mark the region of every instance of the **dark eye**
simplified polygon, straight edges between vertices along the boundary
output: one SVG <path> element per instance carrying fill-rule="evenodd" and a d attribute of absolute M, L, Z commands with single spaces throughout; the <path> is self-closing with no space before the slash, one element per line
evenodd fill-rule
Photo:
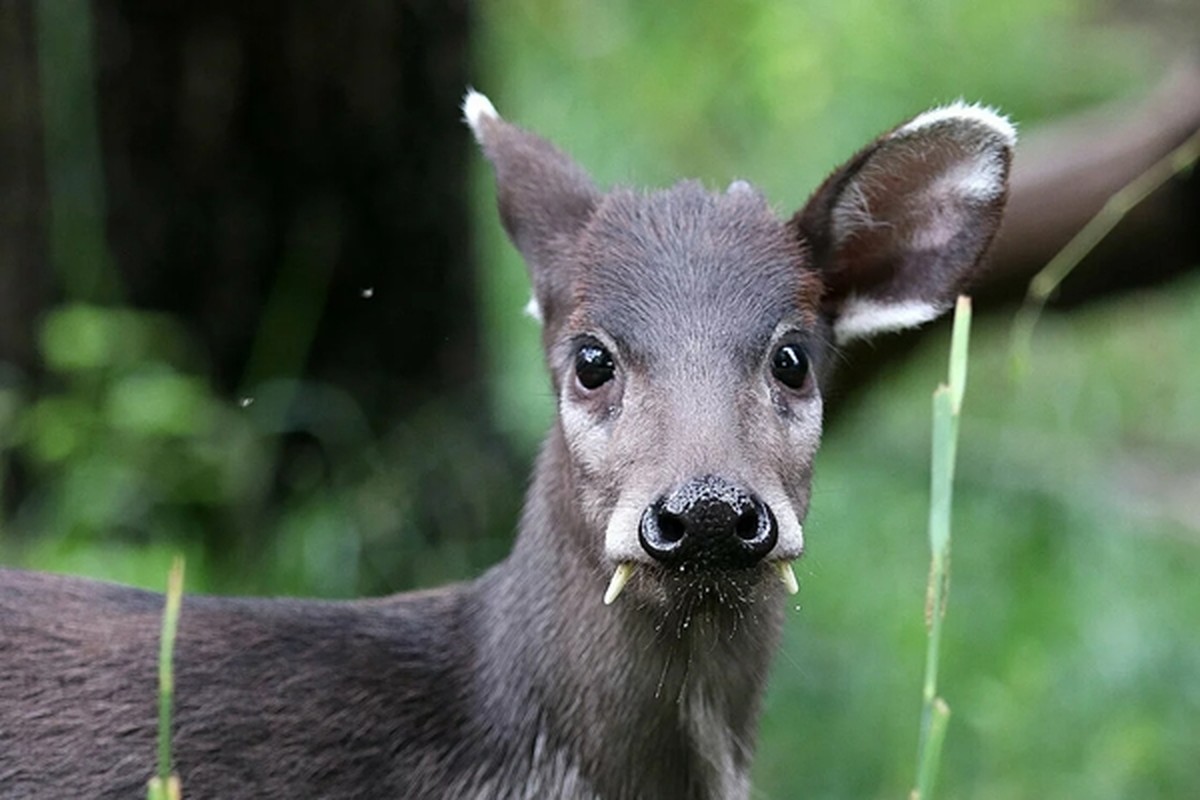
<path fill-rule="evenodd" d="M 612 357 L 608 350 L 598 343 L 585 343 L 577 350 L 575 358 L 575 371 L 579 382 L 586 390 L 594 390 L 605 384 L 613 378 L 615 369 Z"/>
<path fill-rule="evenodd" d="M 803 348 L 795 344 L 782 344 L 775 351 L 772 357 L 771 367 L 773 376 L 786 386 L 793 389 L 800 389 L 804 387 L 810 371 L 809 360 Z"/>

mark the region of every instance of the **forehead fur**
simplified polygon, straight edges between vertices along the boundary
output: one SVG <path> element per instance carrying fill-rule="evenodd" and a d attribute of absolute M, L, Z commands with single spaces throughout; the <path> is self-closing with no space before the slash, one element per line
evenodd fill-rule
<path fill-rule="evenodd" d="M 774 326 L 786 316 L 799 316 L 805 322 L 814 322 L 821 289 L 819 276 L 807 265 L 806 249 L 793 228 L 777 218 L 755 190 L 713 194 L 692 180 L 665 190 L 645 192 L 617 189 L 605 196 L 573 249 L 578 271 L 575 282 L 576 323 L 601 325 L 636 338 L 638 333 L 691 320 L 707 330 L 732 332 Z"/>

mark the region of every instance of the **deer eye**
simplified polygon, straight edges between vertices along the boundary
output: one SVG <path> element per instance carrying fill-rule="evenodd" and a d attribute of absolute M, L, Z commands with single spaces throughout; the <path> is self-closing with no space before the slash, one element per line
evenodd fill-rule
<path fill-rule="evenodd" d="M 801 346 L 794 344 L 782 344 L 775 350 L 771 360 L 771 367 L 773 376 L 787 387 L 798 390 L 804 387 L 808 378 L 810 370 L 809 360 L 805 351 Z"/>
<path fill-rule="evenodd" d="M 596 342 L 589 342 L 580 346 L 576 352 L 575 359 L 575 370 L 578 381 L 583 388 L 589 390 L 597 389 L 612 379 L 614 375 L 615 368 L 612 356 L 606 348 Z"/>

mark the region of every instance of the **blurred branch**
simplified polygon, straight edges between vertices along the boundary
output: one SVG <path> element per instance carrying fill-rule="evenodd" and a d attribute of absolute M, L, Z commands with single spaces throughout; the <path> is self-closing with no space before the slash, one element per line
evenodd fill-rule
<path fill-rule="evenodd" d="M 1147 97 L 1076 115 L 1035 130 L 1019 145 L 1005 221 L 993 250 L 991 270 L 975 294 L 995 300 L 1011 300 L 1024 293 L 1025 284 L 1095 216 L 1110 198 L 1149 169 L 1200 129 L 1200 61 L 1181 62 Z M 1153 193 L 1139 211 L 1115 229 L 1109 239 L 1086 260 L 1065 288 L 1071 302 L 1081 302 L 1105 293 L 1158 282 L 1195 267 L 1200 257 L 1200 237 L 1195 226 L 1198 189 L 1194 175 L 1191 180 L 1179 180 Z M 1141 255 L 1132 263 L 1119 256 L 1134 246 Z"/>
<path fill-rule="evenodd" d="M 1181 145 L 1110 197 L 1101 209 L 1051 260 L 1029 283 L 1025 301 L 1018 313 L 1013 332 L 1013 355 L 1019 369 L 1026 364 L 1035 326 L 1046 304 L 1085 257 L 1139 204 L 1169 180 L 1193 168 L 1200 155 L 1200 131 L 1197 131 Z"/>

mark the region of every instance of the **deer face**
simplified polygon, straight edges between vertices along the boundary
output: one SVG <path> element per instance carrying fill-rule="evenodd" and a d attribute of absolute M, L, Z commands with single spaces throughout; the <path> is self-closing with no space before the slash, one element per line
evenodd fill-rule
<path fill-rule="evenodd" d="M 821 399 L 811 363 L 823 355 L 825 338 L 818 311 L 822 285 L 793 232 L 771 214 L 763 198 L 747 190 L 716 196 L 687 183 L 649 195 L 618 190 L 604 197 L 571 249 L 570 259 L 580 267 L 562 320 L 551 324 L 550 361 L 558 397 L 560 426 L 572 456 L 581 508 L 591 529 L 603 532 L 604 555 L 613 564 L 640 564 L 694 586 L 708 576 L 757 576 L 766 563 L 788 563 L 803 552 L 801 521 L 807 508 L 812 464 L 821 429 Z"/>
<path fill-rule="evenodd" d="M 976 268 L 1000 221 L 1014 132 L 1005 120 L 981 108 L 962 106 L 930 112 L 877 139 L 827 180 L 805 208 L 788 221 L 776 218 L 761 195 L 741 181 L 716 194 L 688 181 L 665 191 L 599 193 L 582 170 L 549 143 L 502 121 L 482 95 L 470 94 L 465 105 L 466 116 L 496 171 L 502 220 L 530 266 L 559 413 L 557 423 L 570 454 L 572 490 L 579 515 L 594 538 L 592 550 L 614 571 L 604 602 L 615 601 L 632 573 L 643 574 L 632 588 L 645 600 L 677 601 L 680 592 L 726 604 L 754 602 L 767 586 L 797 587 L 789 563 L 800 556 L 822 416 L 821 384 L 830 347 L 838 342 L 924 322 L 942 313 Z"/>

